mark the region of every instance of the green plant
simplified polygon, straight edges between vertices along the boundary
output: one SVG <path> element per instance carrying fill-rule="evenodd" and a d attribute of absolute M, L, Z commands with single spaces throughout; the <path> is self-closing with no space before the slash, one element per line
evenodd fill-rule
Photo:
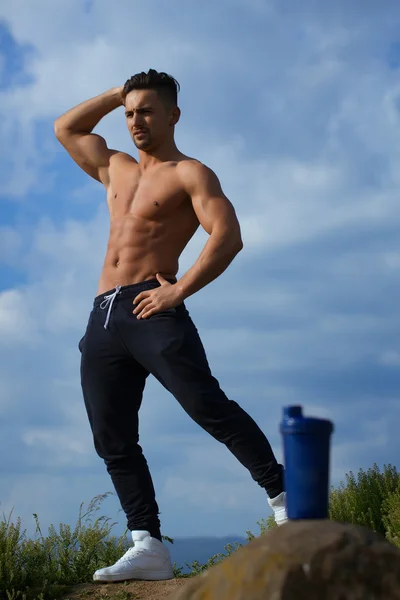
<path fill-rule="evenodd" d="M 383 473 L 376 464 L 366 471 L 359 469 L 357 477 L 351 472 L 346 475 L 346 485 L 342 482 L 337 489 L 332 488 L 330 495 L 330 506 L 329 515 L 332 520 L 365 526 L 379 533 L 386 534 L 385 516 L 384 512 L 385 502 L 398 488 L 400 477 L 395 467 L 388 465 L 384 466 Z"/>
<path fill-rule="evenodd" d="M 277 526 L 273 516 L 271 515 L 266 519 L 262 519 L 259 521 L 257 521 L 257 525 L 259 526 L 260 530 L 260 535 L 264 534 L 267 531 Z M 246 530 L 246 539 L 248 542 L 253 540 L 256 536 L 250 530 Z"/>
<path fill-rule="evenodd" d="M 12 523 L 12 512 L 0 521 L 0 600 L 53 600 L 62 596 L 69 588 L 78 583 L 91 582 L 94 570 L 113 563 L 125 552 L 129 545 L 125 534 L 118 538 L 110 534 L 114 524 L 107 518 L 96 515 L 103 501 L 109 494 L 104 494 L 93 498 L 85 512 L 81 503 L 77 524 L 73 527 L 61 523 L 57 529 L 51 525 L 46 536 L 42 532 L 38 516 L 34 515 L 37 530 L 33 539 L 28 539 L 19 519 Z M 360 469 L 356 477 L 352 472 L 346 475 L 346 484 L 341 483 L 338 488 L 332 488 L 330 495 L 330 519 L 363 525 L 384 534 L 391 543 L 400 547 L 400 476 L 395 467 L 388 465 L 382 471 L 375 465 L 366 471 Z M 192 577 L 219 563 L 243 546 L 235 542 L 224 547 L 225 552 L 214 555 L 204 565 L 195 560 L 191 565 L 184 563 L 190 570 L 189 574 L 183 574 L 183 566 L 172 565 L 175 577 Z M 107 600 L 134 600 L 134 595 L 126 589 L 107 596 Z M 261 535 L 277 525 L 271 516 L 257 522 Z M 247 529 L 245 541 L 249 542 L 257 536 Z M 163 541 L 173 544 L 174 540 L 167 536 L 163 536 Z M 104 595 L 97 595 L 94 600 L 104 600 Z M 81 597 L 89 596 L 91 592 L 83 591 Z"/>
<path fill-rule="evenodd" d="M 391 492 L 383 503 L 383 522 L 386 528 L 386 537 L 391 543 L 400 548 L 400 481 L 395 491 Z"/>
<path fill-rule="evenodd" d="M 43 595 L 43 600 L 78 583 L 92 581 L 93 571 L 117 560 L 128 546 L 125 536 L 118 538 L 109 535 L 113 526 L 106 517 L 99 517 L 93 521 L 93 517 L 108 494 L 104 494 L 94 498 L 88 506 L 87 511 L 83 514 L 83 502 L 80 507 L 78 521 L 74 528 L 60 523 L 58 532 L 52 524 L 46 537 L 42 533 L 38 516 L 34 514 L 36 525 L 36 534 L 33 540 L 26 538 L 26 530 L 22 531 L 20 518 L 15 523 L 11 522 L 12 513 L 0 522 L 0 598 L 10 600 L 30 600 Z"/>

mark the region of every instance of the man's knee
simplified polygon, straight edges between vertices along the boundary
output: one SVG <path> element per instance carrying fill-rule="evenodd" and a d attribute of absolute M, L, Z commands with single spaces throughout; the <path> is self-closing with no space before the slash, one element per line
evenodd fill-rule
<path fill-rule="evenodd" d="M 118 461 L 131 460 L 142 453 L 142 450 L 138 443 L 138 436 L 132 432 L 131 436 L 124 440 L 121 435 L 116 434 L 114 435 L 105 429 L 97 429 L 95 428 L 93 432 L 93 437 L 95 449 L 100 458 L 106 461 Z"/>

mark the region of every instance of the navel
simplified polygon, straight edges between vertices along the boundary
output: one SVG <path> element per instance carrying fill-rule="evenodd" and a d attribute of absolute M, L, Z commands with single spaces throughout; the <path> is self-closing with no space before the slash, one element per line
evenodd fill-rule
<path fill-rule="evenodd" d="M 159 206 L 159 203 L 156 201 L 154 201 L 153 204 L 155 206 Z"/>

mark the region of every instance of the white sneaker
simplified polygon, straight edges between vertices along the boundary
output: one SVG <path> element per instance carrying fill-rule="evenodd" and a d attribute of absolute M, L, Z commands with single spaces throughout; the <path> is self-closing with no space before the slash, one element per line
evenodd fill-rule
<path fill-rule="evenodd" d="M 275 523 L 279 526 L 283 524 L 288 521 L 286 505 L 286 492 L 284 491 L 276 497 L 272 499 L 268 499 L 268 503 L 274 512 Z"/>
<path fill-rule="evenodd" d="M 150 536 L 149 531 L 132 531 L 132 538 L 134 545 L 113 565 L 96 571 L 93 576 L 94 581 L 109 582 L 123 581 L 132 579 L 151 580 L 151 581 L 172 579 L 174 576 L 169 552 L 165 545 L 157 539 Z"/>

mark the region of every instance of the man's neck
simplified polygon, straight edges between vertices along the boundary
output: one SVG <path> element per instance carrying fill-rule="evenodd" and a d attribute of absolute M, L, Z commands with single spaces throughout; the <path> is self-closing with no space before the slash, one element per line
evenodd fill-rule
<path fill-rule="evenodd" d="M 146 152 L 144 151 L 138 150 L 139 154 L 139 165 L 144 169 L 154 166 L 162 162 L 173 161 L 181 159 L 183 155 L 178 149 L 174 141 L 163 146 L 151 151 Z"/>

